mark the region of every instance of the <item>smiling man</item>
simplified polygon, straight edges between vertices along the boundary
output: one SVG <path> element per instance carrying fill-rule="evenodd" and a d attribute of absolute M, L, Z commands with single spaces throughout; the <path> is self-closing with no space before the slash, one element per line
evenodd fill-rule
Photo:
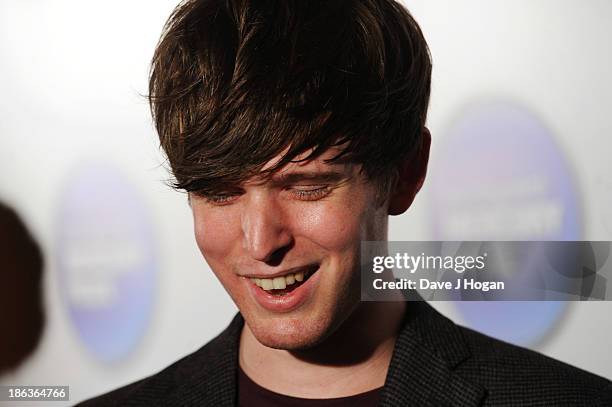
<path fill-rule="evenodd" d="M 608 402 L 610 382 L 538 354 L 503 343 L 455 325 L 424 302 L 360 302 L 361 241 L 387 241 L 388 217 L 407 211 L 425 179 L 431 137 L 425 126 L 430 92 L 431 62 L 427 45 L 416 22 L 402 6 L 391 0 L 335 1 L 238 1 L 190 0 L 179 5 L 167 23 L 151 64 L 150 99 L 156 127 L 175 179 L 175 188 L 188 191 L 197 244 L 204 258 L 240 310 L 227 329 L 204 347 L 155 375 L 91 401 L 91 405 L 322 406 L 375 406 L 579 405 Z"/>
<path fill-rule="evenodd" d="M 331 147 L 315 159 L 305 159 L 309 154 L 302 154 L 290 163 L 262 178 L 249 179 L 234 191 L 221 194 L 190 193 L 190 199 L 194 217 L 196 240 L 203 255 L 238 307 L 245 321 L 240 338 L 239 365 L 245 375 L 268 390 L 303 398 L 337 398 L 375 390 L 383 385 L 393 348 L 393 341 L 404 312 L 404 302 L 376 303 L 360 303 L 360 241 L 386 239 L 388 204 L 381 204 L 378 187 L 359 171 L 361 166 L 349 163 L 333 164 L 326 162 L 339 154 L 343 148 Z M 264 173 L 282 158 L 282 153 L 261 169 Z"/>

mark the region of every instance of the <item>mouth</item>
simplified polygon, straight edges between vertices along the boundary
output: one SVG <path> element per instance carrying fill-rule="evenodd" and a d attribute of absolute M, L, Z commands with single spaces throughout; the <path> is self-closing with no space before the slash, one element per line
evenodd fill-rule
<path fill-rule="evenodd" d="M 312 265 L 303 268 L 296 272 L 273 278 L 249 278 L 251 282 L 261 290 L 276 296 L 283 296 L 288 294 L 296 289 L 306 282 L 319 269 L 319 265 Z"/>

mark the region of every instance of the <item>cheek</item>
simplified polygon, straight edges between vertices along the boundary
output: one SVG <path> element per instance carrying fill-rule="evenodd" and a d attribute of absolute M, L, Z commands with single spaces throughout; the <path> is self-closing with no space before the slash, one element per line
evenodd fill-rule
<path fill-rule="evenodd" d="M 307 238 L 327 250 L 341 251 L 352 248 L 362 240 L 368 238 L 370 228 L 369 224 L 375 222 L 376 216 L 368 202 L 351 195 L 337 203 L 325 202 L 305 208 L 302 212 L 293 216 L 300 225 L 299 227 Z"/>
<path fill-rule="evenodd" d="M 305 234 L 313 241 L 319 245 L 327 249 L 341 249 L 346 246 L 359 235 L 359 224 L 354 217 L 348 217 L 344 211 L 331 208 L 323 208 L 320 210 L 316 211 L 306 218 L 307 222 L 304 226 Z"/>
<path fill-rule="evenodd" d="M 213 211 L 205 211 L 194 207 L 193 214 L 195 239 L 201 252 L 209 263 L 215 263 L 220 259 L 224 258 L 232 248 L 232 242 L 236 242 L 236 237 L 232 232 L 233 230 L 230 217 L 226 216 L 221 216 Z"/>

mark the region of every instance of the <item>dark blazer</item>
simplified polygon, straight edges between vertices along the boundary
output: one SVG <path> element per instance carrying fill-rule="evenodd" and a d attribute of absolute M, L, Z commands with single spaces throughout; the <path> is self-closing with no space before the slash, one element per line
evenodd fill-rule
<path fill-rule="evenodd" d="M 430 406 L 434 407 L 459 406 L 612 406 L 612 383 L 608 380 L 534 352 L 496 340 L 466 328 L 458 326 L 435 310 L 425 302 L 410 302 L 394 351 L 380 401 L 380 406 Z M 227 407 L 237 405 L 237 377 L 239 337 L 244 321 L 238 313 L 226 330 L 199 350 L 154 375 L 94 399 L 84 402 L 82 406 L 202 406 Z"/>

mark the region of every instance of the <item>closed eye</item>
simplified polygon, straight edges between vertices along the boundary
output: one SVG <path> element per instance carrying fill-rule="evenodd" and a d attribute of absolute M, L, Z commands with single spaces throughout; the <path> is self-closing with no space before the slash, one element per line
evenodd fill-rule
<path fill-rule="evenodd" d="M 194 192 L 193 195 L 200 199 L 203 199 L 206 203 L 217 206 L 220 206 L 229 204 L 236 200 L 242 193 L 238 192 L 224 192 L 214 193 Z"/>
<path fill-rule="evenodd" d="M 290 192 L 299 199 L 308 201 L 312 201 L 320 199 L 330 194 L 332 189 L 326 185 L 324 186 L 294 186 L 288 189 Z"/>
<path fill-rule="evenodd" d="M 218 195 L 210 195 L 205 197 L 206 201 L 212 204 L 217 205 L 222 205 L 230 203 L 238 197 L 239 195 L 235 194 L 231 195 L 220 194 Z"/>

